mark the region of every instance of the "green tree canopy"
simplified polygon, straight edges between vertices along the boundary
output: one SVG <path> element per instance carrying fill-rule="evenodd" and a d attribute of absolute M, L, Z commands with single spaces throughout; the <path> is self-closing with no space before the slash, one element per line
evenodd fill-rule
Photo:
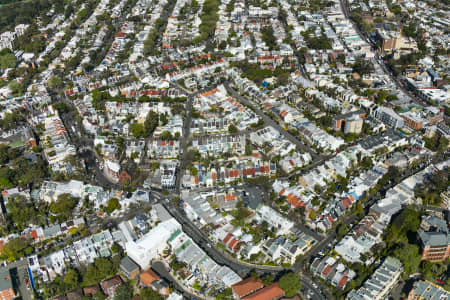
<path fill-rule="evenodd" d="M 141 300 L 163 300 L 163 298 L 155 291 L 151 288 L 144 288 L 140 290 L 140 294 L 139 295 Z"/>
<path fill-rule="evenodd" d="M 55 89 L 62 88 L 63 86 L 63 82 L 61 78 L 62 77 L 57 76 L 53 75 L 55 76 L 50 77 L 48 81 L 48 85 L 51 89 Z"/>
<path fill-rule="evenodd" d="M 279 283 L 280 288 L 284 291 L 286 295 L 285 296 L 289 298 L 295 296 L 297 293 L 302 287 L 302 283 L 301 283 L 299 275 L 295 273 L 291 272 L 284 275 L 280 278 Z"/>
<path fill-rule="evenodd" d="M 6 258 L 9 261 L 13 261 L 18 259 L 19 258 L 24 256 L 24 250 L 30 245 L 30 241 L 26 239 L 20 237 L 8 241 L 4 246 L 1 256 Z"/>
<path fill-rule="evenodd" d="M 122 283 L 116 290 L 114 296 L 114 300 L 130 300 L 133 296 L 133 288 L 127 283 Z"/>
<path fill-rule="evenodd" d="M 144 125 L 136 122 L 137 123 L 132 123 L 129 128 L 129 130 L 134 137 L 137 138 L 143 137 L 147 135 L 146 134 L 145 130 Z"/>
<path fill-rule="evenodd" d="M 404 269 L 404 274 L 403 278 L 407 278 L 411 274 L 417 272 L 421 261 L 421 256 L 419 252 L 419 246 L 405 243 L 402 243 L 393 250 L 393 255 L 401 261 L 403 265 Z"/>
<path fill-rule="evenodd" d="M 158 113 L 154 112 L 155 111 L 150 111 L 148 114 L 144 123 L 144 131 L 146 136 L 150 136 L 154 132 L 157 127 L 159 123 L 159 117 Z"/>
<path fill-rule="evenodd" d="M 55 216 L 58 221 L 59 222 L 63 222 L 67 220 L 72 217 L 73 210 L 76 206 L 78 203 L 79 199 L 74 197 L 70 194 L 62 194 L 60 195 L 59 195 L 56 201 L 50 204 L 50 212 Z"/>
<path fill-rule="evenodd" d="M 109 260 L 105 258 L 97 258 L 94 263 L 89 265 L 84 275 L 83 282 L 83 286 L 87 286 L 95 284 L 106 278 L 111 277 L 116 273 L 116 269 L 113 263 Z"/>
<path fill-rule="evenodd" d="M 13 68 L 16 66 L 17 62 L 17 60 L 14 54 L 10 53 L 6 53 L 6 54 L 0 56 L 0 68 L 2 69 Z"/>
<path fill-rule="evenodd" d="M 6 208 L 8 213 L 6 218 L 11 221 L 13 225 L 14 223 L 18 230 L 22 230 L 30 224 L 39 224 L 39 214 L 32 203 L 27 199 L 23 196 L 19 195 L 14 197 L 9 198 L 6 204 Z"/>
<path fill-rule="evenodd" d="M 106 207 L 105 210 L 107 213 L 111 213 L 116 210 L 118 210 L 122 207 L 121 206 L 119 202 L 119 199 L 115 198 L 111 198 L 108 202 Z"/>
<path fill-rule="evenodd" d="M 68 288 L 68 290 L 72 290 L 78 288 L 80 283 L 80 277 L 78 271 L 74 269 L 69 269 L 64 276 L 63 281 L 67 286 Z"/>
<path fill-rule="evenodd" d="M 239 131 L 237 127 L 233 124 L 230 124 L 228 128 L 229 133 L 235 134 L 236 133 Z"/>

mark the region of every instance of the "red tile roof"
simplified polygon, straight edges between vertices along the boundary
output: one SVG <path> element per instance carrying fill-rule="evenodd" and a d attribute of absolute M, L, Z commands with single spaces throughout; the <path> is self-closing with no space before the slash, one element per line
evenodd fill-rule
<path fill-rule="evenodd" d="M 259 290 L 254 293 L 242 298 L 244 300 L 271 300 L 278 299 L 284 296 L 285 294 L 283 290 L 279 287 L 278 283 L 275 283 L 271 285 Z"/>
<path fill-rule="evenodd" d="M 347 281 L 348 281 L 348 277 L 347 276 L 343 276 L 339 282 L 338 284 L 340 287 L 344 287 L 345 286 Z"/>
<path fill-rule="evenodd" d="M 224 239 L 223 242 L 224 244 L 228 243 L 228 241 L 234 236 L 230 233 L 228 233 Z"/>
<path fill-rule="evenodd" d="M 237 283 L 231 286 L 232 290 L 233 290 L 234 294 L 241 298 L 246 296 L 264 287 L 264 286 L 261 280 L 253 278 L 254 277 L 250 277 Z"/>
<path fill-rule="evenodd" d="M 328 264 L 322 272 L 323 275 L 327 276 L 330 272 L 332 268 L 333 267 L 329 265 Z"/>

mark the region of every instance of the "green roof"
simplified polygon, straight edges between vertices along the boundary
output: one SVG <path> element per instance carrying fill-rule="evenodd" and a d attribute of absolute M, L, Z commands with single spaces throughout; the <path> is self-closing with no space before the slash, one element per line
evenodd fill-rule
<path fill-rule="evenodd" d="M 168 242 L 172 242 L 180 233 L 181 235 L 181 231 L 182 230 L 178 229 L 173 233 L 172 233 L 168 240 Z"/>

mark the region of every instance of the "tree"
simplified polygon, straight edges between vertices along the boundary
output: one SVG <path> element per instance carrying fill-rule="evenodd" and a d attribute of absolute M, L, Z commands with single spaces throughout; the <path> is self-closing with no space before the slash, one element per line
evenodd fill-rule
<path fill-rule="evenodd" d="M 30 245 L 29 240 L 20 237 L 8 241 L 4 246 L 3 250 L 1 255 L 10 261 L 14 261 L 21 257 L 25 256 L 24 255 L 23 251 Z"/>
<path fill-rule="evenodd" d="M 105 295 L 100 291 L 98 291 L 95 295 L 94 293 L 93 299 L 96 300 L 105 300 L 107 299 L 106 295 Z"/>
<path fill-rule="evenodd" d="M 159 118 L 158 113 L 154 112 L 155 111 L 150 111 L 147 115 L 146 119 L 144 122 L 144 128 L 145 136 L 150 136 L 154 131 L 158 125 L 159 122 Z"/>
<path fill-rule="evenodd" d="M 273 283 L 274 278 L 272 274 L 265 274 L 261 279 L 265 286 L 267 286 Z"/>
<path fill-rule="evenodd" d="M 353 71 L 361 75 L 364 75 L 372 73 L 374 71 L 374 67 L 372 63 L 370 61 L 359 58 L 357 58 L 353 66 Z"/>
<path fill-rule="evenodd" d="M 173 140 L 174 138 L 171 133 L 172 132 L 167 131 L 163 131 L 163 133 L 161 135 L 161 139 L 163 140 L 170 141 L 168 140 Z"/>
<path fill-rule="evenodd" d="M 221 50 L 225 50 L 227 46 L 227 45 L 226 41 L 221 41 L 218 46 L 219 49 Z"/>
<path fill-rule="evenodd" d="M 422 273 L 426 280 L 432 281 L 436 279 L 436 278 L 440 278 L 447 268 L 446 265 L 440 262 L 436 263 L 434 263 L 427 261 L 422 261 L 420 265 L 420 272 Z"/>
<path fill-rule="evenodd" d="M 238 132 L 238 129 L 234 124 L 230 124 L 228 128 L 229 133 L 234 134 Z"/>
<path fill-rule="evenodd" d="M 361 164 L 363 168 L 367 170 L 372 168 L 373 164 L 373 162 L 371 158 L 367 156 L 363 158 Z"/>
<path fill-rule="evenodd" d="M 122 207 L 121 206 L 119 202 L 119 199 L 115 198 L 112 198 L 108 201 L 107 206 L 105 209 L 106 212 L 110 214 L 111 213 L 116 210 L 118 210 Z"/>
<path fill-rule="evenodd" d="M 340 224 L 337 228 L 337 239 L 339 240 L 343 238 L 347 233 L 349 229 L 347 225 L 345 224 Z"/>
<path fill-rule="evenodd" d="M 449 143 L 448 139 L 444 136 L 441 136 L 439 139 L 437 148 L 437 152 L 442 153 L 448 150 Z"/>
<path fill-rule="evenodd" d="M 217 13 L 219 6 L 221 2 L 218 0 L 205 0 L 203 4 L 202 13 L 200 17 L 201 23 L 199 27 L 200 37 L 200 41 L 205 40 L 210 36 L 214 35 L 215 28 L 219 17 Z"/>
<path fill-rule="evenodd" d="M 66 103 L 62 102 L 58 102 L 58 103 L 53 104 L 53 107 L 57 110 L 59 114 L 61 114 L 65 113 L 69 111 L 69 109 Z"/>
<path fill-rule="evenodd" d="M 78 273 L 77 271 L 73 269 L 69 269 L 64 276 L 63 281 L 68 287 L 68 290 L 72 290 L 78 288 L 79 286 L 79 282 L 80 278 Z"/>
<path fill-rule="evenodd" d="M 118 244 L 117 243 L 113 243 L 113 246 L 112 244 L 111 249 L 112 253 L 122 253 L 123 251 L 122 247 Z"/>
<path fill-rule="evenodd" d="M 262 28 L 261 29 L 262 38 L 263 40 L 269 48 L 270 49 L 272 49 L 276 47 L 277 46 L 276 41 L 276 39 L 274 35 L 274 31 L 271 25 Z"/>
<path fill-rule="evenodd" d="M 130 300 L 133 296 L 133 289 L 128 283 L 124 283 L 117 287 L 117 288 L 114 295 L 114 300 Z"/>
<path fill-rule="evenodd" d="M 245 155 L 248 155 L 246 156 L 252 155 L 253 150 L 252 147 L 251 143 L 248 141 L 247 140 L 245 147 Z"/>
<path fill-rule="evenodd" d="M 191 171 L 191 175 L 193 176 L 197 176 L 198 175 L 198 171 L 196 167 L 193 167 L 189 170 Z"/>
<path fill-rule="evenodd" d="M 227 288 L 220 293 L 216 295 L 216 299 L 219 300 L 230 300 L 234 299 L 233 293 L 231 288 Z"/>
<path fill-rule="evenodd" d="M 10 198 L 6 204 L 7 212 L 8 212 L 7 217 L 8 221 L 16 226 L 18 230 L 22 230 L 30 224 L 34 224 L 38 223 L 38 213 L 32 203 L 22 195 L 18 195 Z"/>
<path fill-rule="evenodd" d="M 57 76 L 53 75 L 55 76 L 50 77 L 48 81 L 48 86 L 52 89 L 56 89 L 61 88 L 63 87 L 63 83 L 62 79 L 58 76 Z"/>
<path fill-rule="evenodd" d="M 14 80 L 10 82 L 8 86 L 9 88 L 14 94 L 17 93 L 21 92 L 23 89 L 23 84 L 17 81 L 18 80 Z"/>
<path fill-rule="evenodd" d="M 288 84 L 289 76 L 289 74 L 285 72 L 280 73 L 277 77 L 277 80 L 278 84 L 283 85 L 284 85 Z"/>
<path fill-rule="evenodd" d="M 71 218 L 74 207 L 75 208 L 79 201 L 79 199 L 72 196 L 71 194 L 66 193 L 64 194 L 59 195 L 56 201 L 50 204 L 50 211 L 56 218 L 59 222 L 63 222 Z"/>
<path fill-rule="evenodd" d="M 400 241 L 407 242 L 407 233 L 416 233 L 420 225 L 420 219 L 421 213 L 412 208 L 407 207 L 398 215 L 395 218 L 387 229 L 386 232 L 386 240 L 389 242 L 395 242 Z"/>
<path fill-rule="evenodd" d="M 95 284 L 104 279 L 112 276 L 116 273 L 116 269 L 111 261 L 105 258 L 97 258 L 94 263 L 89 265 L 83 279 L 83 286 L 87 286 Z"/>
<path fill-rule="evenodd" d="M 406 243 L 402 243 L 393 251 L 393 255 L 401 261 L 403 265 L 404 270 L 404 274 L 403 278 L 407 279 L 409 275 L 415 273 L 418 269 L 419 265 L 421 261 L 421 257 L 419 253 L 419 246 Z"/>
<path fill-rule="evenodd" d="M 155 291 L 151 288 L 144 288 L 140 290 L 140 299 L 145 300 L 162 300 L 163 298 Z"/>
<path fill-rule="evenodd" d="M 134 123 L 129 126 L 129 130 L 133 136 L 133 137 L 138 138 L 146 136 L 146 131 L 144 125 L 139 123 Z"/>
<path fill-rule="evenodd" d="M 16 66 L 17 62 L 17 60 L 14 54 L 10 53 L 3 54 L 5 55 L 0 56 L 0 68 L 2 69 L 13 68 Z"/>
<path fill-rule="evenodd" d="M 285 292 L 285 296 L 289 298 L 295 296 L 300 289 L 302 288 L 302 284 L 301 282 L 298 274 L 291 272 L 282 276 L 279 281 L 279 287 Z"/>

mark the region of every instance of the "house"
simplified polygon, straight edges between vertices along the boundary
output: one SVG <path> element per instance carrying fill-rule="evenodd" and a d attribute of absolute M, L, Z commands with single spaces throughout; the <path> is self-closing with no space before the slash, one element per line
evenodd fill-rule
<path fill-rule="evenodd" d="M 233 293 L 234 298 L 239 300 L 240 299 L 253 293 L 263 288 L 265 286 L 264 285 L 260 279 L 252 278 L 254 277 L 250 277 L 248 278 L 243 280 L 231 286 Z"/>
<path fill-rule="evenodd" d="M 242 298 L 242 300 L 277 300 L 282 298 L 285 294 L 283 290 L 279 287 L 278 283 L 273 283 L 273 284 L 258 290 L 255 292 L 247 296 Z"/>
<path fill-rule="evenodd" d="M 151 269 L 147 269 L 147 270 L 143 272 L 139 275 L 140 279 L 140 282 L 141 286 L 146 287 L 151 287 L 154 282 L 156 281 L 160 281 L 162 279 Z"/>
<path fill-rule="evenodd" d="M 118 287 L 122 284 L 122 280 L 120 276 L 118 275 L 117 275 L 112 278 L 105 280 L 100 283 L 100 285 L 105 295 L 110 296 L 108 297 L 113 297 L 117 288 Z"/>
<path fill-rule="evenodd" d="M 14 290 L 11 275 L 9 269 L 4 269 L 4 268 L 0 270 L 0 299 L 5 300 L 10 300 L 16 298 L 16 294 Z"/>
<path fill-rule="evenodd" d="M 140 270 L 138 265 L 132 260 L 127 256 L 121 260 L 119 268 L 125 275 L 128 279 L 134 279 L 138 275 Z"/>
<path fill-rule="evenodd" d="M 339 288 L 343 290 L 347 285 L 356 275 L 354 271 L 349 269 L 342 263 L 338 262 L 335 258 L 327 256 L 315 258 L 310 268 L 314 275 L 328 281 L 334 286 Z"/>
<path fill-rule="evenodd" d="M 152 269 L 148 269 L 140 274 L 140 285 L 143 287 L 150 287 L 161 295 L 168 296 L 170 292 L 169 291 L 167 282 L 160 278 Z"/>
<path fill-rule="evenodd" d="M 83 288 L 83 294 L 86 296 L 93 296 L 98 293 L 101 292 L 99 286 L 97 285 L 94 285 L 90 286 Z"/>
<path fill-rule="evenodd" d="M 269 239 L 263 243 L 261 247 L 261 251 L 266 255 L 273 261 L 279 261 L 283 263 L 294 264 L 296 259 L 299 255 L 303 255 L 315 242 L 313 238 L 309 236 L 304 233 L 300 233 L 298 239 L 294 241 L 291 241 L 282 236 L 280 236 L 275 239 Z"/>
<path fill-rule="evenodd" d="M 424 216 L 421 223 L 421 227 L 418 231 L 419 238 L 422 248 L 422 260 L 425 260 L 433 262 L 440 262 L 446 260 L 450 255 L 450 236 L 448 230 L 448 226 L 445 220 L 439 218 L 434 216 Z"/>
<path fill-rule="evenodd" d="M 264 205 L 257 209 L 257 216 L 260 222 L 266 221 L 272 228 L 276 229 L 279 235 L 287 233 L 294 226 L 293 222 L 284 217 L 276 211 L 271 208 L 271 207 Z"/>
<path fill-rule="evenodd" d="M 347 295 L 346 300 L 352 300 L 369 299 L 378 300 L 385 299 L 400 277 L 401 273 L 403 272 L 403 268 L 401 262 L 397 258 L 391 257 L 387 257 L 380 267 L 371 275 L 370 279 L 365 282 L 363 286 L 357 290 L 353 290 Z"/>

